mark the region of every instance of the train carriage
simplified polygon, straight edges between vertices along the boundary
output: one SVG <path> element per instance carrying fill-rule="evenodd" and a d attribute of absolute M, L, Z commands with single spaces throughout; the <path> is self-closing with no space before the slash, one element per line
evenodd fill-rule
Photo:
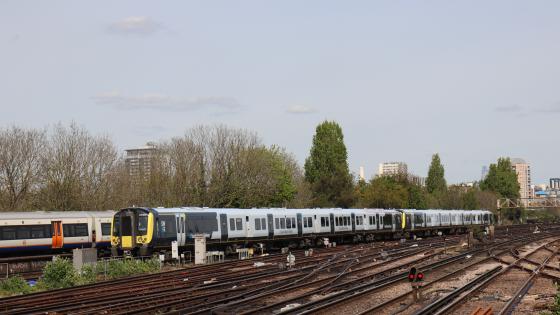
<path fill-rule="evenodd" d="M 106 248 L 110 247 L 111 227 L 114 211 L 93 211 L 89 212 L 83 211 L 53 212 L 41 211 L 33 212 L 3 212 L 0 221 L 0 253 L 10 253 L 36 251 L 46 252 L 59 251 L 65 249 L 82 248 L 89 247 Z"/>
<path fill-rule="evenodd" d="M 479 225 L 490 224 L 492 215 L 489 211 L 387 209 L 290 209 L 278 208 L 256 209 L 228 209 L 183 207 L 179 208 L 125 208 L 116 213 L 113 221 L 111 241 L 113 254 L 119 255 L 125 250 L 141 255 L 148 255 L 155 251 L 169 249 L 171 242 L 176 241 L 180 247 L 192 246 L 196 234 L 204 234 L 210 247 L 231 248 L 247 246 L 262 243 L 284 246 L 298 246 L 322 243 L 323 239 L 347 241 L 372 240 L 376 238 L 389 238 L 413 234 L 420 235 L 433 234 L 437 232 L 453 232 L 465 229 L 470 225 Z"/>

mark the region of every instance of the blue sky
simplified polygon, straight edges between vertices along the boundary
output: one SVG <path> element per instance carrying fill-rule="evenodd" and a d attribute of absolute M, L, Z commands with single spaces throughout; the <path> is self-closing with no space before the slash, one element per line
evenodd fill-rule
<path fill-rule="evenodd" d="M 0 124 L 36 127 L 74 121 L 97 134 L 108 133 L 121 149 L 182 135 L 186 129 L 195 125 L 220 123 L 256 131 L 265 143 L 282 145 L 302 162 L 308 154 L 315 126 L 325 119 L 336 120 L 343 127 L 352 171 L 363 165 L 369 177 L 374 173 L 379 161 L 407 161 L 410 171 L 425 176 L 431 155 L 439 151 L 449 183 L 479 179 L 482 167 L 502 156 L 522 157 L 531 163 L 534 184 L 560 176 L 558 139 L 560 128 L 560 40 L 559 1 L 382 1 L 89 1 L 0 1 Z"/>

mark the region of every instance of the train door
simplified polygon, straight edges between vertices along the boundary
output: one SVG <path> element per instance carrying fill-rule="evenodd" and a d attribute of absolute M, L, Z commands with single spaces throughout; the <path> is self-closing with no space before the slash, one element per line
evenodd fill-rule
<path fill-rule="evenodd" d="M 225 242 L 228 238 L 227 216 L 226 214 L 220 214 L 220 225 L 221 237 L 221 241 Z"/>
<path fill-rule="evenodd" d="M 62 248 L 63 246 L 63 241 L 62 222 L 60 221 L 53 221 L 51 222 L 52 240 L 52 247 L 53 249 L 58 248 Z"/>
<path fill-rule="evenodd" d="M 273 239 L 274 235 L 273 217 L 273 215 L 271 214 L 267 214 L 267 219 L 268 231 L 268 235 L 269 239 Z"/>
<path fill-rule="evenodd" d="M 330 215 L 330 221 L 331 233 L 334 234 L 335 232 L 334 216 L 334 215 L 332 212 Z"/>
<path fill-rule="evenodd" d="M 297 220 L 298 236 L 301 237 L 302 237 L 303 232 L 302 219 L 302 215 L 301 213 L 297 213 Z"/>
<path fill-rule="evenodd" d="M 414 227 L 412 223 L 412 215 L 410 213 L 406 213 L 405 216 L 406 221 L 405 226 L 406 228 L 410 230 L 414 230 Z"/>
<path fill-rule="evenodd" d="M 184 240 L 184 230 L 181 229 L 181 214 L 175 214 L 176 218 L 176 226 L 177 236 L 176 241 L 177 239 L 177 243 L 180 247 L 183 244 Z"/>
<path fill-rule="evenodd" d="M 376 213 L 375 216 L 376 220 L 375 223 L 375 227 L 378 231 L 380 229 L 379 222 L 380 217 L 378 213 Z"/>
<path fill-rule="evenodd" d="M 398 213 L 394 215 L 395 222 L 394 227 L 394 231 L 399 231 L 402 227 L 402 218 L 401 213 Z"/>
<path fill-rule="evenodd" d="M 253 232 L 254 228 L 250 226 L 255 223 L 253 222 L 255 221 L 250 221 L 249 216 L 247 216 L 245 217 L 246 227 L 246 237 L 251 238 L 253 237 Z"/>
<path fill-rule="evenodd" d="M 355 213 L 351 213 L 351 219 L 352 231 L 354 232 L 356 231 L 355 224 Z"/>

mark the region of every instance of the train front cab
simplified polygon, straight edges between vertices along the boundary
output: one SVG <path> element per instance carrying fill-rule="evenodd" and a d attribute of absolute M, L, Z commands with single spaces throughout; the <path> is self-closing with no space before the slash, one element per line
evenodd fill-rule
<path fill-rule="evenodd" d="M 155 226 L 155 221 L 156 213 L 152 209 L 144 208 L 126 208 L 115 213 L 112 223 L 111 250 L 113 256 L 119 256 L 124 253 L 129 253 L 133 255 L 146 256 L 151 255 L 153 247 L 152 242 L 153 234 Z"/>

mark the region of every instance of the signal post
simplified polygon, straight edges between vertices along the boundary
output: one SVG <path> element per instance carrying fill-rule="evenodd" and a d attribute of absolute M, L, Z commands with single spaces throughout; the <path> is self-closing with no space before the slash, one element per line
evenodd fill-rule
<path fill-rule="evenodd" d="M 418 301 L 422 300 L 422 293 L 421 289 L 423 285 L 424 275 L 424 273 L 418 270 L 417 269 L 416 267 L 412 267 L 409 272 L 408 277 L 410 283 L 413 291 L 413 295 L 414 301 Z"/>

